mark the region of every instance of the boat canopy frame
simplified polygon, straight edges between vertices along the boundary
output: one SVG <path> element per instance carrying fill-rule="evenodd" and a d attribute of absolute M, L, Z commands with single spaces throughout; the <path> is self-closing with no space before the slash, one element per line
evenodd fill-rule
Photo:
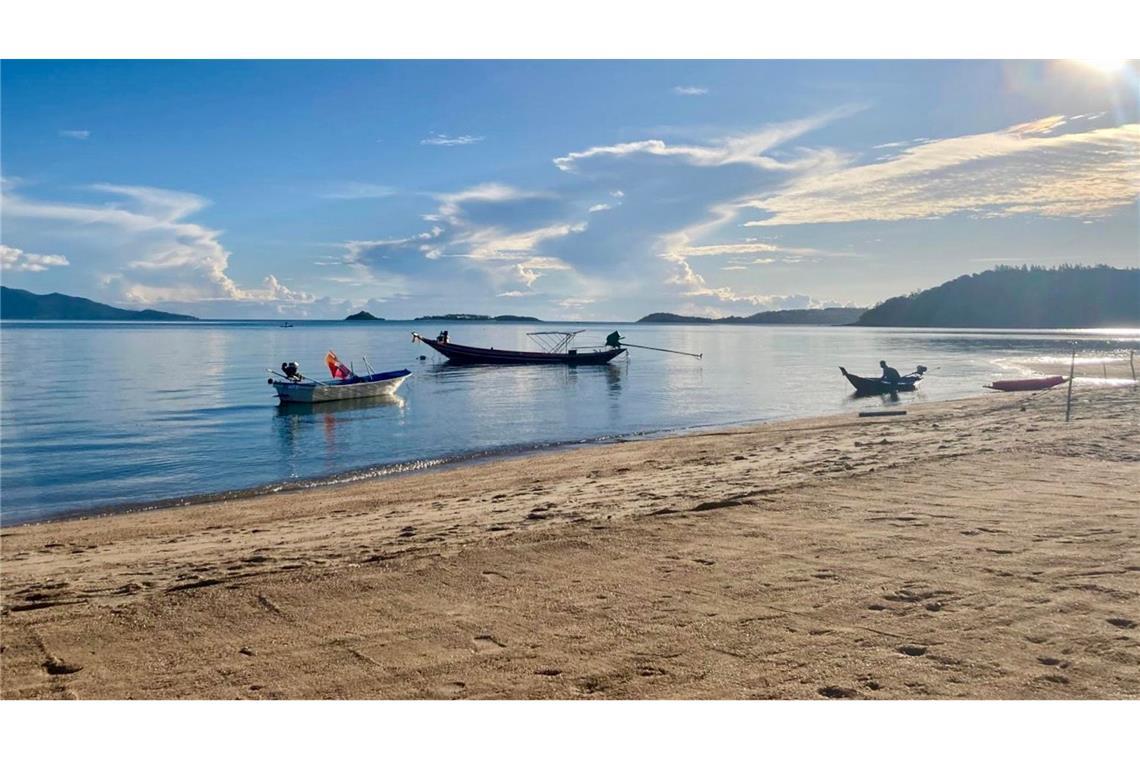
<path fill-rule="evenodd" d="M 526 333 L 531 339 L 548 353 L 567 353 L 576 336 L 586 331 L 583 329 L 571 331 L 543 331 Z"/>

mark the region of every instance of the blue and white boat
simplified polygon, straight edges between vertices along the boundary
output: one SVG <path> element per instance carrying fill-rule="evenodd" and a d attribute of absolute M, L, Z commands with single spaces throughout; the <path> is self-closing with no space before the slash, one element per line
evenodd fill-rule
<path fill-rule="evenodd" d="M 320 381 L 302 375 L 296 362 L 287 362 L 282 364 L 280 373 L 268 369 L 277 378 L 269 378 L 267 382 L 274 387 L 282 403 L 310 404 L 324 402 L 392 395 L 412 373 L 407 369 L 376 373 L 369 367 L 370 374 L 358 375 L 337 358 L 336 354 L 330 350 L 325 359 L 333 379 Z"/>

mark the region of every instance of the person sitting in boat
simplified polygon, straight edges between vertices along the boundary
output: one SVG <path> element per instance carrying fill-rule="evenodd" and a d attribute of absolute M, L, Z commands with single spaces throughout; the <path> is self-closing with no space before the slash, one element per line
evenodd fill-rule
<path fill-rule="evenodd" d="M 281 369 L 286 378 L 293 380 L 300 379 L 299 366 L 297 362 L 293 361 L 282 363 Z"/>
<path fill-rule="evenodd" d="M 445 344 L 449 342 L 449 334 L 447 330 L 443 330 L 437 338 L 437 342 Z"/>
<path fill-rule="evenodd" d="M 882 369 L 881 381 L 895 385 L 900 384 L 901 378 L 900 373 L 895 369 L 887 365 L 888 364 L 882 359 L 879 364 Z"/>

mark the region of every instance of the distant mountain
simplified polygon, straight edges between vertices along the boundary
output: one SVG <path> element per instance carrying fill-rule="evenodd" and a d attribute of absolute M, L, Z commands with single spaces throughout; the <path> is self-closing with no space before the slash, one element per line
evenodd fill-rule
<path fill-rule="evenodd" d="M 363 310 L 345 317 L 345 321 L 385 321 L 383 318 L 377 317 L 366 311 Z"/>
<path fill-rule="evenodd" d="M 196 317 L 153 310 L 133 310 L 121 309 L 82 298 L 55 293 L 40 295 L 24 290 L 0 286 L 0 319 L 55 320 L 184 321 L 197 321 Z"/>
<path fill-rule="evenodd" d="M 960 277 L 928 290 L 889 299 L 864 313 L 855 323 L 861 326 L 967 327 L 984 328 L 1072 328 L 1140 326 L 1140 269 L 1119 269 L 1106 266 L 1082 267 L 1065 265 L 1057 268 L 1031 267 L 1005 267 Z"/>
<path fill-rule="evenodd" d="M 653 313 L 638 320 L 639 323 L 722 324 L 764 324 L 787 325 L 845 325 L 854 322 L 865 310 L 861 308 L 824 308 L 822 309 L 801 309 L 760 312 L 746 317 L 711 318 L 679 315 L 670 313 Z"/>
<path fill-rule="evenodd" d="M 494 316 L 473 314 L 448 314 L 444 315 L 437 315 L 417 317 L 414 321 L 515 321 L 538 322 L 543 321 L 537 318 L 529 316 L 505 315 Z"/>

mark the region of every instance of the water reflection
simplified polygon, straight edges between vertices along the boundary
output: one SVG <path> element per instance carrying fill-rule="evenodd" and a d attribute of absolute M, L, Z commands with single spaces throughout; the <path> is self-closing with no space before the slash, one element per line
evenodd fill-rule
<path fill-rule="evenodd" d="M 113 324 L 4 324 L 0 347 L 1 412 L 0 459 L 3 463 L 3 518 L 32 519 L 73 509 L 247 487 L 296 478 L 321 478 L 351 470 L 427 461 L 470 453 L 693 426 L 844 412 L 975 395 L 998 375 L 1043 370 L 1025 365 L 1061 359 L 1065 375 L 1075 342 L 1078 383 L 1132 379 L 1127 350 L 1137 345 L 1136 335 L 697 325 L 622 325 L 629 341 L 704 354 L 704 360 L 641 350 L 603 366 L 476 366 L 417 360 L 424 347 L 409 343 L 406 324 L 298 323 L 296 329 L 281 330 L 276 323 Z M 325 371 L 321 360 L 330 347 L 343 356 L 367 356 L 378 371 L 408 367 L 416 372 L 395 396 L 280 407 L 263 370 L 295 358 L 306 372 Z M 872 373 L 880 358 L 905 369 L 920 363 L 931 368 L 916 393 L 855 399 L 836 365 Z M 469 344 L 525 347 L 529 325 L 502 324 L 465 325 Z M 99 367 L 99 383 L 74 383 L 75 366 Z M 36 382 L 27 381 L 27 356 L 37 356 Z"/>
<path fill-rule="evenodd" d="M 280 417 L 322 415 L 331 415 L 338 412 L 355 411 L 380 407 L 394 407 L 402 410 L 408 402 L 398 394 L 361 398 L 330 401 L 314 404 L 289 403 L 277 405 L 276 414 Z"/>
<path fill-rule="evenodd" d="M 349 399 L 312 404 L 281 404 L 276 409 L 274 424 L 280 460 L 286 468 L 279 476 L 282 480 L 306 475 L 303 463 L 315 455 L 320 454 L 329 472 L 348 469 L 348 465 L 337 466 L 337 462 L 357 461 L 358 457 L 345 457 L 353 448 L 379 456 L 384 454 L 383 435 L 372 439 L 362 436 L 361 423 L 373 423 L 380 429 L 399 423 L 409 402 L 397 394 L 367 398 Z"/>

